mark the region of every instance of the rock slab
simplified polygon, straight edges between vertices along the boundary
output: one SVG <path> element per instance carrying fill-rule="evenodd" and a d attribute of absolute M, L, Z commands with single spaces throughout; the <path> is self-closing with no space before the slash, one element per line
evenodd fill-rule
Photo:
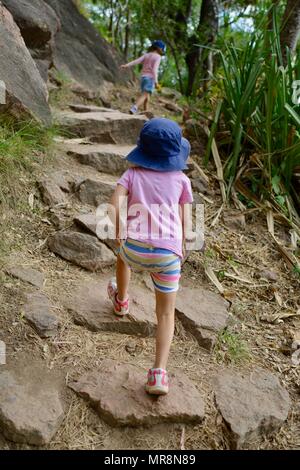
<path fill-rule="evenodd" d="M 175 377 L 170 374 L 171 387 L 168 395 L 159 397 L 149 396 L 144 389 L 146 374 L 144 370 L 130 364 L 123 364 L 109 359 L 103 361 L 101 368 L 97 371 L 90 372 L 80 377 L 78 381 L 71 383 L 70 387 L 78 394 L 88 400 L 101 418 L 111 425 L 118 426 L 135 426 L 150 425 L 158 423 L 172 423 L 176 422 L 185 423 L 200 423 L 204 417 L 204 405 L 202 396 L 193 383 L 182 372 L 177 372 Z"/>
<path fill-rule="evenodd" d="M 66 231 L 64 232 L 57 232 L 49 238 L 48 243 L 50 250 L 65 259 L 90 271 L 96 271 L 100 270 L 104 267 L 109 266 L 114 264 L 116 259 L 114 253 L 95 237 L 91 235 L 77 232 Z"/>
<path fill-rule="evenodd" d="M 211 350 L 216 341 L 218 333 L 222 331 L 227 324 L 229 318 L 228 303 L 222 297 L 199 286 L 197 288 L 181 286 L 179 294 L 176 301 L 176 315 L 182 323 L 184 327 L 194 335 L 200 346 L 206 349 Z"/>
<path fill-rule="evenodd" d="M 20 265 L 13 265 L 15 266 L 10 266 L 5 269 L 5 272 L 10 275 L 14 277 L 30 284 L 38 288 L 42 288 L 43 285 L 45 280 L 44 275 L 40 272 L 36 270 L 26 266 Z"/>
<path fill-rule="evenodd" d="M 19 375 L 16 372 L 4 369 L 0 371 L 0 428 L 4 436 L 10 440 L 19 443 L 26 443 L 32 445 L 44 445 L 49 443 L 61 424 L 64 413 L 59 393 L 52 385 L 41 376 L 37 379 L 35 376 L 35 371 L 25 377 Z"/>
<path fill-rule="evenodd" d="M 242 374 L 235 371 L 225 370 L 220 373 L 215 379 L 215 396 L 216 404 L 229 430 L 232 446 L 236 450 L 251 445 L 251 442 L 259 440 L 266 434 L 274 431 L 280 427 L 287 418 L 291 404 L 288 392 L 283 387 L 276 376 L 271 373 L 260 368 L 257 368 L 250 373 Z"/>
<path fill-rule="evenodd" d="M 113 311 L 112 304 L 107 295 L 107 288 L 109 277 L 105 277 L 97 282 L 93 281 L 86 282 L 74 287 L 72 296 L 66 298 L 64 304 L 67 309 L 72 312 L 75 323 L 84 326 L 92 331 L 112 331 L 130 335 L 139 335 L 146 336 L 153 335 L 156 327 L 155 312 L 155 302 L 153 294 L 146 289 L 135 285 L 130 294 L 130 315 L 123 317 L 117 317 Z"/>
<path fill-rule="evenodd" d="M 26 302 L 24 305 L 24 315 L 26 319 L 32 327 L 36 330 L 40 337 L 45 338 L 54 336 L 57 332 L 59 324 L 57 316 L 52 313 L 50 303 L 47 297 L 41 292 L 35 292 L 26 295 Z"/>
<path fill-rule="evenodd" d="M 69 132 L 77 136 L 91 138 L 95 142 L 115 144 L 136 144 L 140 131 L 147 120 L 146 116 L 128 114 L 117 111 L 111 112 L 94 112 L 78 113 L 70 111 L 58 111 L 55 116 L 58 124 Z"/>

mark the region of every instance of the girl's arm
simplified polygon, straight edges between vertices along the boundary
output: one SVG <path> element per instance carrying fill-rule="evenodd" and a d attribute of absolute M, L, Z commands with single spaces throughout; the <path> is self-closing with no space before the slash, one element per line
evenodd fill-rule
<path fill-rule="evenodd" d="M 144 61 L 145 55 L 142 56 L 137 59 L 135 59 L 135 60 L 123 65 L 121 65 L 121 68 L 126 68 L 142 63 Z"/>
<path fill-rule="evenodd" d="M 157 86 L 158 82 L 158 73 L 159 67 L 161 60 L 161 56 L 157 54 L 157 56 L 158 56 L 156 60 L 153 68 L 153 72 L 155 77 L 155 83 Z"/>
<path fill-rule="evenodd" d="M 122 185 L 118 184 L 112 196 L 111 196 L 108 213 L 110 219 L 115 226 L 115 233 L 118 244 L 120 244 L 121 240 L 121 236 L 123 231 L 124 226 L 123 225 L 124 221 L 120 220 L 120 215 L 122 204 L 124 202 L 124 198 L 126 198 L 128 194 L 128 190 Z"/>

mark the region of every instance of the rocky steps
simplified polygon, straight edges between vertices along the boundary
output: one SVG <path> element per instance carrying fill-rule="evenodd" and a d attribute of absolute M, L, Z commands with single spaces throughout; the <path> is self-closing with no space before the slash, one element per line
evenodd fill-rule
<path fill-rule="evenodd" d="M 147 278 L 145 282 L 131 284 L 131 301 L 132 309 L 128 317 L 120 319 L 114 315 L 106 294 L 107 281 L 112 274 L 115 261 L 113 246 L 97 237 L 95 207 L 103 200 L 107 200 L 113 190 L 116 178 L 126 167 L 124 157 L 132 147 L 145 120 L 145 116 L 131 116 L 114 110 L 70 105 L 71 111 L 55 113 L 60 126 L 73 134 L 74 139 L 58 139 L 58 152 L 65 152 L 69 161 L 69 171 L 58 169 L 40 179 L 39 186 L 44 203 L 59 216 L 64 207 L 76 205 L 77 213 L 68 229 L 59 229 L 48 237 L 48 249 L 68 262 L 87 269 L 86 282 L 73 284 L 73 291 L 60 300 L 66 311 L 70 312 L 75 323 L 93 332 L 113 332 L 134 337 L 146 337 L 155 335 L 154 296 Z M 71 389 L 90 403 L 101 419 L 113 426 L 141 426 L 162 423 L 201 423 L 205 416 L 205 394 L 179 369 L 171 372 L 171 390 L 169 396 L 157 398 L 150 397 L 144 392 L 145 370 L 131 364 L 108 359 L 103 361 L 97 370 L 90 370 L 68 384 Z M 230 371 L 221 369 L 212 386 L 217 407 L 226 425 L 233 448 L 247 447 L 253 438 L 257 439 L 278 428 L 286 420 L 291 400 L 277 378 L 267 371 L 255 370 L 249 375 L 237 376 Z M 0 366 L 0 430 L 8 440 L 40 446 L 49 443 L 63 420 L 64 408 L 61 390 L 54 382 L 48 387 L 48 373 L 44 372 L 37 384 L 35 373 L 25 375 L 9 366 Z M 176 306 L 177 321 L 195 338 L 201 348 L 211 351 L 217 338 L 229 321 L 229 305 L 223 298 L 200 285 L 196 288 L 183 279 Z M 6 267 L 7 274 L 17 278 L 27 285 L 23 308 L 25 319 L 41 338 L 57 335 L 62 319 L 56 315 L 53 303 L 44 292 L 44 277 L 38 270 L 31 267 L 15 264 Z M 72 171 L 74 161 L 89 168 L 89 177 L 85 178 Z M 97 281 L 91 272 L 97 271 Z"/>

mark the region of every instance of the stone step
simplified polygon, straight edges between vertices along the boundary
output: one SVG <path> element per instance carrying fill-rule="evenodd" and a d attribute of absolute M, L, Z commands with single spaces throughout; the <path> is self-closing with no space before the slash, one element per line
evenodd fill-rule
<path fill-rule="evenodd" d="M 118 111 L 113 111 L 109 112 L 105 111 L 93 111 L 80 113 L 72 111 L 55 111 L 54 117 L 57 124 L 62 128 L 77 137 L 86 137 L 91 138 L 94 142 L 118 144 L 136 144 L 140 131 L 147 119 L 144 115 L 133 115 L 122 113 Z"/>
<path fill-rule="evenodd" d="M 70 388 L 90 402 L 93 407 L 102 419 L 112 426 L 136 426 L 151 425 L 159 423 L 201 423 L 204 417 L 204 402 L 201 394 L 190 379 L 181 372 L 177 371 L 174 375 L 170 374 L 171 387 L 168 395 L 157 397 L 148 395 L 144 389 L 146 378 L 146 371 L 134 365 L 121 363 L 106 358 L 102 363 L 100 369 L 86 373 L 75 382 L 69 384 Z"/>
<path fill-rule="evenodd" d="M 79 284 L 73 288 L 72 296 L 67 296 L 63 301 L 64 306 L 72 313 L 75 323 L 84 326 L 92 331 L 112 331 L 124 334 L 150 336 L 154 334 L 156 326 L 155 309 L 155 299 L 153 294 L 147 289 L 141 286 L 136 285 L 131 287 L 130 292 L 131 296 L 130 315 L 123 317 L 118 317 L 114 314 L 112 304 L 107 295 L 107 287 L 110 276 L 106 276 L 97 281 L 91 281 Z"/>
<path fill-rule="evenodd" d="M 93 105 L 73 104 L 70 104 L 68 105 L 71 110 L 77 113 L 97 112 L 117 112 L 117 110 L 109 108 L 102 107 Z"/>
<path fill-rule="evenodd" d="M 24 312 L 24 316 L 28 322 L 36 331 L 40 337 L 45 338 L 52 337 L 57 333 L 60 322 L 56 315 L 53 313 L 50 302 L 44 293 L 37 291 L 39 292 L 27 293 L 26 296 L 26 301 L 23 307 Z"/>
<path fill-rule="evenodd" d="M 61 142 L 61 145 L 64 151 L 69 155 L 77 159 L 82 164 L 95 168 L 97 171 L 110 174 L 120 174 L 128 169 L 128 162 L 124 159 L 135 146 L 129 145 L 99 144 L 92 144 L 78 143 L 75 138 L 74 141 L 70 140 Z"/>

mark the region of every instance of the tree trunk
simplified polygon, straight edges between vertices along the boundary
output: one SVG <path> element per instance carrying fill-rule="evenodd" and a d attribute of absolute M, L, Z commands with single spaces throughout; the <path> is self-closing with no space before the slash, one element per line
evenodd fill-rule
<path fill-rule="evenodd" d="M 283 17 L 281 31 L 281 35 L 280 39 L 282 48 L 283 59 L 286 66 L 287 60 L 287 47 L 292 52 L 294 52 L 296 48 L 300 32 L 300 0 L 287 0 L 285 12 Z"/>
<path fill-rule="evenodd" d="M 130 10 L 129 6 L 127 6 L 126 17 L 125 37 L 124 53 L 125 59 L 127 62 L 128 58 L 129 43 L 130 35 Z"/>
<path fill-rule="evenodd" d="M 195 81 L 200 69 L 202 68 L 201 76 L 205 79 L 207 79 L 210 71 L 212 73 L 212 53 L 200 46 L 210 46 L 214 43 L 218 30 L 218 7 L 217 0 L 203 0 L 201 6 L 197 34 L 189 38 L 189 47 L 188 52 L 186 55 L 186 62 L 188 69 L 188 79 L 187 94 L 191 95 L 193 92 Z"/>

